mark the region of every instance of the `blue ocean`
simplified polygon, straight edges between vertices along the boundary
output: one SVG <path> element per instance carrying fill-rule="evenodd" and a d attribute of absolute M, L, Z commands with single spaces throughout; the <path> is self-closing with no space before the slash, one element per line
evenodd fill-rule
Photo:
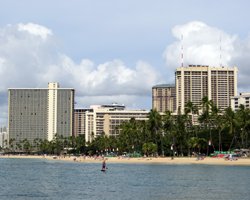
<path fill-rule="evenodd" d="M 0 160 L 0 200 L 27 200 L 31 199 L 46 200 L 115 200 L 164 200 L 168 199 L 175 200 L 182 200 L 186 199 L 191 200 L 250 200 L 250 167 L 242 166 L 224 166 L 202 165 L 175 165 L 153 164 L 121 164 L 107 163 L 108 170 L 105 172 L 101 172 L 101 163 L 90 163 L 68 162 L 50 160 L 28 159 L 12 159 L 4 158 Z"/>

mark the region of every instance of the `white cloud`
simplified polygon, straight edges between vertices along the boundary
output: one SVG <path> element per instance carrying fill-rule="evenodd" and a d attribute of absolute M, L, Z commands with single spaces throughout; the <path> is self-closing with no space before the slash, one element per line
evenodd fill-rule
<path fill-rule="evenodd" d="M 179 25 L 175 26 L 172 30 L 172 34 L 176 39 L 173 43 L 167 46 L 163 54 L 168 69 L 170 69 L 174 72 L 175 68 L 181 66 L 182 61 L 181 56 L 183 52 L 183 60 L 184 66 L 191 64 L 198 65 L 221 66 L 219 65 L 228 66 L 237 66 L 239 70 L 239 79 L 238 84 L 239 90 L 250 91 L 248 81 L 250 78 L 250 74 L 247 72 L 249 67 L 250 59 L 250 36 L 243 40 L 236 35 L 232 35 L 226 32 L 215 27 L 210 26 L 202 22 L 197 21 L 193 21 L 183 25 Z"/>
<path fill-rule="evenodd" d="M 155 71 L 153 67 L 142 61 L 138 61 L 135 66 L 128 66 L 120 60 L 116 59 L 100 64 L 96 64 L 92 61 L 84 58 L 80 63 L 76 63 L 68 56 L 58 50 L 57 40 L 50 29 L 37 24 L 27 23 L 29 24 L 8 25 L 0 30 L 0 78 L 1 82 L 0 91 L 0 107 L 6 107 L 7 101 L 7 88 L 32 87 L 41 87 L 46 88 L 48 82 L 55 81 L 59 82 L 62 87 L 71 87 L 75 88 L 78 101 L 78 106 L 88 106 L 91 104 L 117 102 L 127 104 L 128 108 L 137 105 L 139 109 L 141 105 L 150 105 L 151 90 L 152 86 L 161 80 L 159 73 Z M 141 96 L 145 99 L 146 103 L 142 100 Z"/>
<path fill-rule="evenodd" d="M 112 102 L 123 103 L 129 107 L 136 108 L 148 108 L 151 103 L 151 90 L 152 86 L 159 83 L 168 82 L 170 77 L 161 78 L 161 72 L 157 72 L 152 66 L 143 61 L 139 61 L 133 66 L 127 66 L 123 61 L 116 59 L 101 63 L 96 64 L 93 60 L 84 59 L 78 64 L 68 56 L 61 52 L 56 37 L 51 30 L 46 27 L 31 23 L 26 24 L 8 25 L 0 29 L 0 106 L 1 110 L 0 125 L 6 122 L 7 112 L 7 88 L 14 87 L 47 87 L 47 83 L 51 81 L 58 81 L 62 87 L 72 87 L 76 89 L 76 99 L 78 107 L 85 107 L 91 104 L 110 103 Z M 241 91 L 250 91 L 248 81 L 250 78 L 249 72 L 250 54 L 250 36 L 243 39 L 219 29 L 208 25 L 202 22 L 195 21 L 182 25 L 177 25 L 171 30 L 175 40 L 167 46 L 163 54 L 166 63 L 169 76 L 173 77 L 175 68 L 181 66 L 181 48 L 183 45 L 184 59 L 184 65 L 192 64 L 217 65 L 239 66 L 239 87 Z"/>
<path fill-rule="evenodd" d="M 164 57 L 166 60 L 168 66 L 172 66 L 174 68 L 180 66 L 182 62 L 181 55 L 183 52 L 183 59 L 184 65 L 195 64 L 207 65 L 214 66 L 219 66 L 220 64 L 227 65 L 232 61 L 233 54 L 235 53 L 235 42 L 238 36 L 230 35 L 214 27 L 211 27 L 202 22 L 194 21 L 186 24 L 182 25 L 175 26 L 172 30 L 173 35 L 177 40 L 172 44 L 167 47 L 164 53 Z"/>
<path fill-rule="evenodd" d="M 18 23 L 18 31 L 26 31 L 31 34 L 36 36 L 40 36 L 43 40 L 46 40 L 48 36 L 52 35 L 52 31 L 49 29 L 43 26 L 36 24 L 31 23 L 25 24 L 20 23 L 19 25 Z"/>

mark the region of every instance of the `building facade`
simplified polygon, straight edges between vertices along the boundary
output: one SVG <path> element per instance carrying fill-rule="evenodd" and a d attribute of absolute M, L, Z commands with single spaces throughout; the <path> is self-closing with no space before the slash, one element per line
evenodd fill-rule
<path fill-rule="evenodd" d="M 164 112 L 168 111 L 173 112 L 176 110 L 176 90 L 175 85 L 165 84 L 160 84 L 162 85 L 157 85 L 152 87 L 152 108 L 155 109 L 159 112 Z"/>
<path fill-rule="evenodd" d="M 73 131 L 73 122 L 74 100 L 74 89 L 68 88 L 59 88 L 59 83 L 49 83 L 47 88 L 38 88 L 34 89 L 30 88 L 12 88 L 8 89 L 8 126 L 9 138 L 15 139 L 15 144 L 20 143 L 26 139 L 32 144 L 35 138 L 45 140 L 46 139 L 50 141 L 54 138 L 56 134 L 61 135 L 65 137 L 72 135 Z"/>
<path fill-rule="evenodd" d="M 84 135 L 87 131 L 86 129 L 91 126 L 86 125 L 86 118 L 89 118 L 88 113 L 94 112 L 93 111 L 93 109 L 75 109 L 74 112 L 74 134 L 75 136 Z M 89 121 L 93 121 L 91 118 Z"/>
<path fill-rule="evenodd" d="M 231 98 L 231 107 L 233 111 L 235 111 L 239 110 L 240 106 L 241 105 L 245 106 L 244 107 L 249 109 L 250 107 L 250 93 L 240 93 L 240 95 L 232 97 Z"/>
<path fill-rule="evenodd" d="M 193 102 L 194 104 L 199 106 L 203 97 L 207 96 L 209 100 L 212 100 L 218 108 L 222 109 L 222 110 L 230 106 L 230 98 L 237 95 L 237 77 L 238 71 L 237 67 L 229 68 L 231 67 L 215 67 L 196 65 L 190 65 L 187 67 L 183 67 L 177 68 L 175 73 L 176 89 L 176 110 L 180 109 L 183 114 L 184 110 L 185 104 L 189 101 Z"/>
<path fill-rule="evenodd" d="M 75 134 L 85 134 L 85 138 L 86 142 L 91 141 L 96 137 L 104 134 L 108 136 L 115 136 L 119 135 L 120 131 L 119 127 L 123 122 L 128 121 L 132 118 L 136 120 L 147 120 L 149 112 L 144 110 L 125 110 L 125 106 L 116 104 L 111 104 L 107 105 L 93 105 L 88 109 L 75 109 L 75 125 L 74 129 Z"/>
<path fill-rule="evenodd" d="M 8 146 L 8 139 L 7 128 L 5 127 L 1 127 L 0 130 L 0 147 L 3 148 L 9 147 Z"/>

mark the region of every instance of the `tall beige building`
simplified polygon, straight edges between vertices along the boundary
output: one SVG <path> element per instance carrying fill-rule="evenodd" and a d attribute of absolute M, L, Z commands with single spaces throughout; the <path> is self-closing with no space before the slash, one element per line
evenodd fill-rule
<path fill-rule="evenodd" d="M 93 119 L 89 117 L 89 113 L 92 113 L 93 111 L 93 109 L 78 108 L 74 110 L 74 136 L 84 135 L 86 132 L 86 131 L 91 133 L 94 130 L 85 130 L 91 125 L 92 128 Z M 88 125 L 86 123 L 87 117 L 88 119 L 88 123 L 92 123 Z"/>
<path fill-rule="evenodd" d="M 176 109 L 176 90 L 175 85 L 167 84 L 162 84 L 160 85 L 156 85 L 152 87 L 152 108 L 157 110 L 159 112 L 164 112 L 169 111 L 174 112 Z"/>
<path fill-rule="evenodd" d="M 230 106 L 230 98 L 237 95 L 237 77 L 238 71 L 237 67 L 215 67 L 196 65 L 190 65 L 187 67 L 183 67 L 177 68 L 175 73 L 176 89 L 176 108 L 178 111 L 178 107 L 182 113 L 184 110 L 185 104 L 189 101 L 193 102 L 196 105 L 200 105 L 201 101 L 203 97 L 207 96 L 209 100 L 212 100 L 219 108 L 224 109 Z"/>
<path fill-rule="evenodd" d="M 25 139 L 28 139 L 32 144 L 35 138 L 42 139 L 46 139 L 50 141 L 57 135 L 62 135 L 66 137 L 73 135 L 73 122 L 74 100 L 74 89 L 70 88 L 60 88 L 58 83 L 49 83 L 47 88 L 14 88 L 8 89 L 9 98 L 8 99 L 8 126 L 9 138 L 15 139 L 15 143 L 19 143 Z"/>
<path fill-rule="evenodd" d="M 74 100 L 75 92 L 73 88 L 60 88 L 59 83 L 53 82 L 48 84 L 48 90 L 47 88 L 48 98 L 48 107 L 47 111 L 48 115 L 48 139 L 50 142 L 54 138 L 56 134 L 65 136 L 66 137 L 72 136 L 73 132 L 73 122 L 74 104 Z"/>

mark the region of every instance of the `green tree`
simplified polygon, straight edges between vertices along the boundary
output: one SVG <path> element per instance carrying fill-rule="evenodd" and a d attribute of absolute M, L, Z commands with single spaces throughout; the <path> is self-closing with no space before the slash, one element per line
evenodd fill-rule
<path fill-rule="evenodd" d="M 79 153 L 83 153 L 85 150 L 85 135 L 78 135 L 76 138 L 75 143 L 76 141 L 76 152 Z"/>
<path fill-rule="evenodd" d="M 38 152 L 39 150 L 40 152 L 40 140 L 41 142 L 40 138 L 35 138 L 33 142 L 34 146 L 33 145 L 34 150 Z"/>
<path fill-rule="evenodd" d="M 162 118 L 159 112 L 158 113 L 156 109 L 151 109 L 149 113 L 149 118 L 147 122 L 148 124 L 150 136 L 149 141 L 155 143 L 159 148 L 157 149 L 158 153 L 159 154 L 163 154 L 163 147 L 162 140 L 164 132 L 163 133 L 162 126 Z"/>
<path fill-rule="evenodd" d="M 14 145 L 15 141 L 15 138 L 11 138 L 9 139 L 9 143 L 10 151 L 13 152 L 14 152 L 14 147 L 15 143 Z"/>
<path fill-rule="evenodd" d="M 39 150 L 44 154 L 51 154 L 52 152 L 51 148 L 51 144 L 47 139 L 43 139 L 45 140 L 40 139 L 39 146 Z"/>
<path fill-rule="evenodd" d="M 188 142 L 189 148 L 191 148 L 193 152 L 196 152 L 201 153 L 202 149 L 205 149 L 207 145 L 206 139 L 202 138 L 194 137 L 190 137 L 192 138 L 189 138 Z"/>
<path fill-rule="evenodd" d="M 175 131 L 177 141 L 175 145 L 177 146 L 180 152 L 181 156 L 185 155 L 184 154 L 184 149 L 183 149 L 187 141 L 187 120 L 188 120 L 186 115 L 181 113 L 179 110 L 176 117 L 175 126 L 176 133 Z"/>
<path fill-rule="evenodd" d="M 149 118 L 148 122 L 149 126 L 149 130 L 151 131 L 151 141 L 156 143 L 158 142 L 157 140 L 159 137 L 158 133 L 159 134 L 161 134 L 162 123 L 161 116 L 157 110 L 155 109 L 151 109 L 149 113 Z"/>
<path fill-rule="evenodd" d="M 239 107 L 239 109 L 236 113 L 236 118 L 238 122 L 240 134 L 241 142 L 241 147 L 243 148 L 247 148 L 248 146 L 248 136 L 250 128 L 250 110 L 245 108 L 245 106 L 241 104 Z"/>
<path fill-rule="evenodd" d="M 32 150 L 32 146 L 28 139 L 24 139 L 22 142 L 23 144 L 23 148 L 24 152 L 30 154 L 30 153 Z"/>
<path fill-rule="evenodd" d="M 162 119 L 163 123 L 163 130 L 165 134 L 164 135 L 164 139 L 166 143 L 165 145 L 168 147 L 168 151 L 170 155 L 171 153 L 171 146 L 175 144 L 176 138 L 176 132 L 175 121 L 174 117 L 171 113 L 170 111 L 166 111 L 164 114 Z"/>
<path fill-rule="evenodd" d="M 229 150 L 230 150 L 232 146 L 234 141 L 236 142 L 234 143 L 237 143 L 237 139 L 236 130 L 238 126 L 238 121 L 236 117 L 235 112 L 230 108 L 232 107 L 228 107 L 227 109 L 226 107 L 224 114 L 225 122 L 225 126 L 228 130 L 229 134 L 233 137 L 231 144 L 230 143 Z"/>
<path fill-rule="evenodd" d="M 202 98 L 201 103 L 202 114 L 199 116 L 199 120 L 202 125 L 203 123 L 203 125 L 207 130 L 209 126 L 210 128 L 210 117 L 211 107 L 213 104 L 212 100 L 209 100 L 207 96 L 206 96 Z"/>
<path fill-rule="evenodd" d="M 212 109 L 212 112 L 211 117 L 213 126 L 216 130 L 218 134 L 218 149 L 220 152 L 223 151 L 222 142 L 222 136 L 223 130 L 224 130 L 226 126 L 225 124 L 226 122 L 225 123 L 225 118 L 223 114 L 221 113 L 219 109 Z"/>
<path fill-rule="evenodd" d="M 191 138 L 190 137 L 194 136 L 195 131 L 194 122 L 194 117 L 198 115 L 198 107 L 195 105 L 190 101 L 188 101 L 185 105 L 185 118 L 186 130 L 185 141 L 187 141 Z M 188 156 L 190 156 L 190 149 L 188 143 L 187 144 L 188 152 Z"/>
<path fill-rule="evenodd" d="M 212 122 L 211 113 L 212 108 L 217 108 L 214 105 L 212 100 L 209 100 L 207 96 L 206 96 L 202 98 L 201 103 L 202 113 L 199 117 L 199 121 L 204 128 L 205 128 L 206 136 L 207 141 L 210 141 L 210 144 L 212 141 L 212 137 L 211 130 Z M 209 152 L 209 147 L 211 146 L 207 146 L 207 155 Z"/>
<path fill-rule="evenodd" d="M 155 143 L 151 142 L 147 143 L 144 143 L 142 147 L 142 149 L 145 155 L 146 154 L 147 156 L 155 154 L 157 151 L 157 145 Z"/>

